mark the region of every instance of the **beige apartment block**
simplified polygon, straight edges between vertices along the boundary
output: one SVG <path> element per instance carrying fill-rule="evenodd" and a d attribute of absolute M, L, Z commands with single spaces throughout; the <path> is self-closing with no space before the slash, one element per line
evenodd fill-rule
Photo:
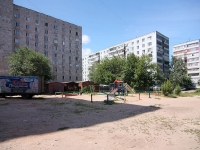
<path fill-rule="evenodd" d="M 76 25 L 35 11 L 13 4 L 13 0 L 0 0 L 0 18 L 2 23 L 0 25 L 0 35 L 2 40 L 0 44 L 0 74 L 8 74 L 6 71 L 8 67 L 7 63 L 5 61 L 5 56 L 9 55 L 11 52 L 15 52 L 20 47 L 26 46 L 35 51 L 43 54 L 50 59 L 52 66 L 52 70 L 55 77 L 55 81 L 62 82 L 74 81 L 78 81 L 82 80 L 82 27 Z"/>

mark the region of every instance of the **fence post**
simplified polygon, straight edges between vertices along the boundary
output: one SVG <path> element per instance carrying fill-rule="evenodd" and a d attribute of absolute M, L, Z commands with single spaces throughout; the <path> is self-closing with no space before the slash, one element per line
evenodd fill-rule
<path fill-rule="evenodd" d="M 150 91 L 149 94 L 149 98 L 151 98 L 150 95 Z"/>
<path fill-rule="evenodd" d="M 140 99 L 140 92 L 139 94 L 139 101 Z"/>
<path fill-rule="evenodd" d="M 93 102 L 92 99 L 92 93 L 91 96 L 91 104 Z"/>

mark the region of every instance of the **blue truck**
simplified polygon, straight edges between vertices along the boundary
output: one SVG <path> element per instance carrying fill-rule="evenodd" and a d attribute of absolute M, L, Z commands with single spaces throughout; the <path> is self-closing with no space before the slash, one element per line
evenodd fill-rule
<path fill-rule="evenodd" d="M 0 97 L 12 96 L 17 95 L 21 95 L 23 99 L 26 99 L 31 98 L 35 95 L 38 95 L 44 93 L 44 77 L 40 76 L 0 76 Z"/>

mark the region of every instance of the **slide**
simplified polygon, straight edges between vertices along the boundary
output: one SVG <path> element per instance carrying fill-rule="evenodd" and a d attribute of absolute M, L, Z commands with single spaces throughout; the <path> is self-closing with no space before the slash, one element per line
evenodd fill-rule
<path fill-rule="evenodd" d="M 116 88 L 112 90 L 109 94 L 115 94 L 118 90 L 118 88 Z"/>

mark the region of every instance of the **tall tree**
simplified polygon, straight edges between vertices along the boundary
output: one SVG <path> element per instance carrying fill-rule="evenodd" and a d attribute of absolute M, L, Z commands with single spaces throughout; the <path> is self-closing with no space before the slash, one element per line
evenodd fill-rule
<path fill-rule="evenodd" d="M 15 52 L 11 53 L 10 57 L 9 55 L 8 58 L 9 66 L 9 70 L 8 70 L 10 74 L 21 76 L 44 76 L 44 80 L 47 81 L 51 80 L 52 78 L 51 68 L 50 61 L 48 58 L 43 55 L 39 53 L 29 49 L 28 47 L 23 47 L 25 48 L 20 48 Z"/>
<path fill-rule="evenodd" d="M 170 72 L 169 79 L 175 88 L 176 85 L 184 86 L 188 87 L 186 86 L 190 86 L 192 85 L 191 76 L 190 78 L 187 74 L 187 69 L 186 64 L 182 59 L 174 57 L 172 57 L 172 60 L 170 66 Z"/>

